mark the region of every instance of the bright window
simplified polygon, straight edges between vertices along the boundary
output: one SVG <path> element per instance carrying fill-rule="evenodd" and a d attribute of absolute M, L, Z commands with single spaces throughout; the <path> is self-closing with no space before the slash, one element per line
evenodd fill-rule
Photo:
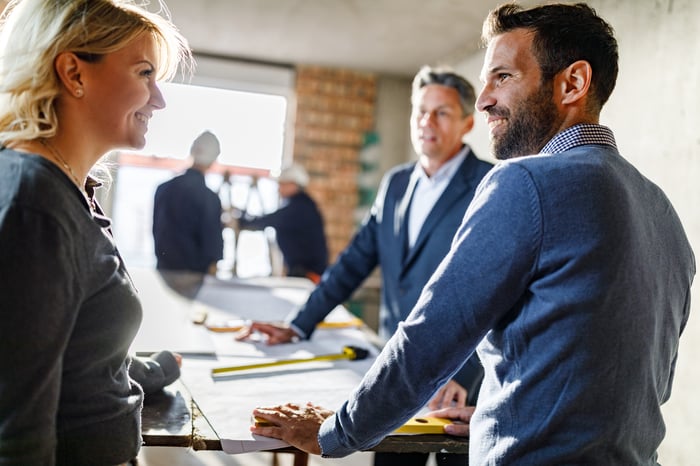
<path fill-rule="evenodd" d="M 287 105 L 286 96 L 182 84 L 164 83 L 160 87 L 167 104 L 165 109 L 155 112 L 149 124 L 146 147 L 137 153 L 121 154 L 120 163 L 111 192 L 114 237 L 128 266 L 148 267 L 156 265 L 152 235 L 153 197 L 157 186 L 187 168 L 190 145 L 196 136 L 204 130 L 211 130 L 220 139 L 222 152 L 206 179 L 207 185 L 221 196 L 224 208 L 231 205 L 258 214 L 275 210 L 278 202 L 276 183 L 262 178 L 257 185 L 257 192 L 249 190 L 254 177 L 278 171 L 283 159 Z M 220 274 L 226 276 L 235 268 L 238 276 L 243 277 L 269 275 L 273 269 L 268 248 L 271 232 L 242 232 L 237 239 L 230 228 L 224 232 L 225 245 L 224 258 L 219 264 Z M 228 170 L 231 186 L 224 184 L 224 174 Z"/>
<path fill-rule="evenodd" d="M 286 107 L 286 98 L 279 95 L 271 95 L 173 83 L 165 83 L 160 86 L 167 103 L 166 108 L 156 112 L 149 124 L 146 147 L 139 153 L 161 157 L 186 158 L 191 144 L 195 137 L 204 130 L 209 129 L 220 139 L 222 152 L 217 162 L 227 165 L 276 170 L 280 167 L 283 148 Z"/>

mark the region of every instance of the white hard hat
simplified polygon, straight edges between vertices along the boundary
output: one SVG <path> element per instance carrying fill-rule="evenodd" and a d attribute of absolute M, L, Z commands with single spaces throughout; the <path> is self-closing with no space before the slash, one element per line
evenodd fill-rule
<path fill-rule="evenodd" d="M 282 169 L 277 179 L 278 182 L 290 182 L 294 183 L 303 188 L 307 186 L 309 181 L 309 176 L 305 169 L 300 165 L 294 163 Z"/>
<path fill-rule="evenodd" d="M 208 131 L 203 131 L 193 142 L 190 151 L 190 153 L 194 160 L 194 163 L 198 165 L 208 167 L 214 162 L 220 153 L 220 144 L 218 138 L 212 133 Z"/>

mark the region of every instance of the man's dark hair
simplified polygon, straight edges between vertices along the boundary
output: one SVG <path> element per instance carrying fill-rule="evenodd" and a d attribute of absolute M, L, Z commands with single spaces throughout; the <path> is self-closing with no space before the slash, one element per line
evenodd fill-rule
<path fill-rule="evenodd" d="M 418 90 L 427 85 L 436 84 L 453 88 L 459 93 L 460 101 L 464 117 L 473 114 L 476 100 L 475 92 L 473 86 L 463 77 L 448 68 L 435 68 L 427 66 L 423 66 L 415 76 L 412 85 L 412 92 L 414 96 Z"/>
<path fill-rule="evenodd" d="M 559 72 L 577 60 L 585 60 L 592 66 L 592 89 L 595 108 L 598 112 L 608 99 L 615 86 L 618 72 L 618 48 L 612 27 L 596 14 L 594 9 L 584 3 L 572 4 L 550 4 L 527 9 L 513 3 L 502 5 L 490 12 L 483 25 L 482 34 L 482 41 L 485 45 L 495 36 L 520 28 L 528 29 L 534 33 L 533 44 L 533 53 L 539 63 L 544 81 L 549 81 Z"/>

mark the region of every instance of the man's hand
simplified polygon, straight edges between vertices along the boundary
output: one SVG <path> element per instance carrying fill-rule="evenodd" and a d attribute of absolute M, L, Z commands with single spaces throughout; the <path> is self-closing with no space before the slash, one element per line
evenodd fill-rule
<path fill-rule="evenodd" d="M 467 395 L 467 390 L 453 380 L 451 380 L 441 388 L 440 388 L 433 398 L 429 402 L 428 407 L 433 410 L 444 408 L 448 408 L 453 406 L 460 407 L 466 405 Z"/>
<path fill-rule="evenodd" d="M 253 334 L 257 332 L 261 333 L 267 336 L 267 344 L 272 345 L 291 342 L 296 340 L 300 337 L 289 327 L 284 325 L 254 321 L 250 325 L 243 328 L 236 334 L 235 339 L 239 341 L 247 339 Z"/>
<path fill-rule="evenodd" d="M 303 407 L 293 404 L 289 404 L 267 408 L 258 408 L 253 411 L 253 416 L 257 419 L 263 420 L 272 425 L 258 426 L 252 426 L 250 430 L 255 434 L 280 439 L 299 449 L 308 453 L 319 455 L 321 454 L 320 446 L 317 439 L 320 426 L 327 417 L 331 416 L 333 412 L 321 407 L 308 403 Z"/>
<path fill-rule="evenodd" d="M 470 435 L 469 434 L 470 421 L 475 409 L 475 406 L 463 406 L 461 407 L 457 407 L 445 408 L 427 413 L 422 417 L 434 417 L 445 418 L 453 420 L 453 424 L 448 424 L 444 426 L 444 432 L 450 435 L 461 436 L 465 437 Z"/>

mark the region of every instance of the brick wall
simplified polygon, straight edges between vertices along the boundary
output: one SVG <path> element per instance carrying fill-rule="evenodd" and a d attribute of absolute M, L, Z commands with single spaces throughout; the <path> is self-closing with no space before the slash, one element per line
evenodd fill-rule
<path fill-rule="evenodd" d="M 294 160 L 306 168 L 310 176 L 308 192 L 317 202 L 323 214 L 331 264 L 348 243 L 356 228 L 355 210 L 358 204 L 357 176 L 360 169 L 359 155 L 366 133 L 374 129 L 376 86 L 376 77 L 372 74 L 340 69 L 332 69 L 313 66 L 301 66 L 297 68 L 296 83 L 297 110 L 295 120 L 295 135 L 293 153 Z"/>

